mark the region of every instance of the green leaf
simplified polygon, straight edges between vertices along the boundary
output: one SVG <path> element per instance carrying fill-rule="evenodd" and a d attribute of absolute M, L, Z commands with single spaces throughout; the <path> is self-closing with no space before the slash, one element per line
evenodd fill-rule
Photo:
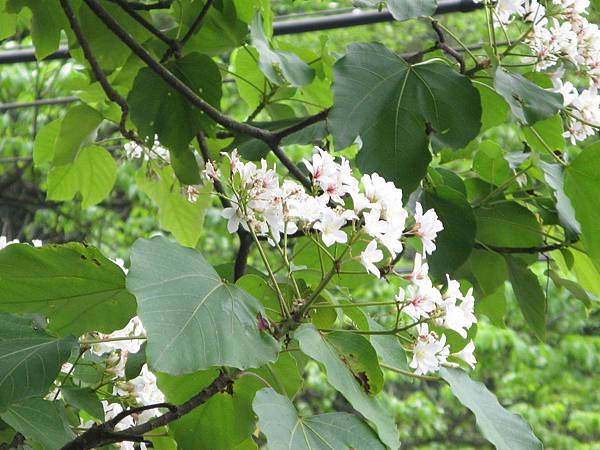
<path fill-rule="evenodd" d="M 547 300 L 537 278 L 522 259 L 505 255 L 510 280 L 518 303 L 526 322 L 541 341 L 544 341 L 546 336 L 546 322 Z"/>
<path fill-rule="evenodd" d="M 55 0 L 7 0 L 6 5 L 6 11 L 10 13 L 17 13 L 24 7 L 28 8 L 32 11 L 31 28 L 31 35 L 35 50 L 36 58 L 38 61 L 43 59 L 58 49 L 60 43 L 61 33 L 61 29 L 66 29 L 68 25 L 65 17 Z"/>
<path fill-rule="evenodd" d="M 273 50 L 264 32 L 261 13 L 259 11 L 255 16 L 250 28 L 252 46 L 258 51 L 259 59 L 259 66 L 266 77 L 272 82 L 279 85 L 288 83 L 293 86 L 303 86 L 309 84 L 313 79 L 315 75 L 315 71 L 294 53 L 288 51 L 278 50 L 280 51 Z"/>
<path fill-rule="evenodd" d="M 194 152 L 191 150 L 186 150 L 179 154 L 170 151 L 170 156 L 171 164 L 176 175 L 182 184 L 193 185 L 201 184 L 202 180 L 200 173 L 200 168 Z"/>
<path fill-rule="evenodd" d="M 577 234 L 581 233 L 581 227 L 575 216 L 576 213 L 570 200 L 565 193 L 564 188 L 564 174 L 562 166 L 558 164 L 550 164 L 540 160 L 538 163 L 544 172 L 544 177 L 549 186 L 553 189 L 556 200 L 556 209 L 561 223 L 569 231 Z"/>
<path fill-rule="evenodd" d="M 551 117 L 558 113 L 563 107 L 563 98 L 561 94 L 553 92 L 543 89 L 536 84 L 528 80 L 519 74 L 509 72 L 502 68 L 498 68 L 495 73 L 494 86 L 496 90 L 506 101 L 509 105 L 513 115 L 524 125 L 531 125 L 537 122 Z"/>
<path fill-rule="evenodd" d="M 258 53 L 255 48 L 247 47 L 243 47 L 233 51 L 231 56 L 233 72 L 237 74 L 243 74 L 243 78 L 235 77 L 235 82 L 238 93 L 248 106 L 250 111 L 254 111 L 262 101 L 265 94 L 266 79 L 260 69 L 258 62 Z"/>
<path fill-rule="evenodd" d="M 278 296 L 276 292 L 262 276 L 250 273 L 248 273 L 240 278 L 234 283 L 242 289 L 254 297 L 260 300 L 267 314 L 267 318 L 273 321 L 281 321 L 281 315 Z"/>
<path fill-rule="evenodd" d="M 325 339 L 337 352 L 367 393 L 374 395 L 380 392 L 383 386 L 383 374 L 379 366 L 377 354 L 367 338 L 360 335 L 341 331 L 327 334 Z"/>
<path fill-rule="evenodd" d="M 78 336 L 89 331 L 97 331 L 108 333 L 125 326 L 135 313 L 135 299 L 125 288 L 125 276 L 121 268 L 107 259 L 95 248 L 76 243 L 60 245 L 48 245 L 37 249 L 25 244 L 13 244 L 0 251 L 0 311 L 19 313 L 37 313 L 45 315 L 49 320 L 49 328 L 63 336 L 68 335 Z"/>
<path fill-rule="evenodd" d="M 575 217 L 581 226 L 582 240 L 585 247 L 596 268 L 600 271 L 600 241 L 598 237 L 600 233 L 600 143 L 588 147 L 575 158 L 564 171 L 564 183 L 565 191 L 575 209 Z"/>
<path fill-rule="evenodd" d="M 12 14 L 5 11 L 6 0 L 0 0 L 0 39 L 4 39 L 12 37 L 16 32 L 17 14 Z"/>
<path fill-rule="evenodd" d="M 56 138 L 53 155 L 53 163 L 55 166 L 68 164 L 74 161 L 81 146 L 92 140 L 98 127 L 103 119 L 100 113 L 84 104 L 79 104 L 70 108 L 62 120 L 60 130 Z"/>
<path fill-rule="evenodd" d="M 543 242 L 542 228 L 534 215 L 526 208 L 516 203 L 510 202 L 495 205 L 491 207 L 483 207 L 475 208 L 474 211 L 477 223 L 477 240 L 488 245 L 502 247 L 533 247 L 540 246 Z"/>
<path fill-rule="evenodd" d="M 267 332 L 258 330 L 257 314 L 266 315 L 260 302 L 234 285 L 224 284 L 215 271 L 199 252 L 170 242 L 161 236 L 149 240 L 138 239 L 133 248 L 131 259 L 132 263 L 127 279 L 127 287 L 136 296 L 138 303 L 138 313 L 147 331 L 147 358 L 151 368 L 174 375 L 188 373 L 216 366 L 225 366 L 241 368 L 257 367 L 276 359 L 277 346 L 275 341 Z"/>
<path fill-rule="evenodd" d="M 508 277 L 505 261 L 501 255 L 496 253 L 485 250 L 473 249 L 469 259 L 470 267 L 473 274 L 482 292 L 487 295 L 491 294 L 504 284 Z"/>
<path fill-rule="evenodd" d="M 437 6 L 437 0 L 358 0 L 357 4 L 373 7 L 377 7 L 384 2 L 395 20 L 402 21 L 414 18 L 431 16 L 435 13 Z"/>
<path fill-rule="evenodd" d="M 65 201 L 72 200 L 78 192 L 82 195 L 82 208 L 87 208 L 100 202 L 109 196 L 116 179 L 117 166 L 110 153 L 100 146 L 93 145 L 81 149 L 72 163 L 54 167 L 48 175 L 48 181 L 47 196 L 49 200 L 58 201 Z"/>
<path fill-rule="evenodd" d="M 198 199 L 195 203 L 189 202 L 180 191 L 180 185 L 176 180 L 172 167 L 166 167 L 162 169 L 157 169 L 155 173 L 147 177 L 145 171 L 139 171 L 136 180 L 137 184 L 141 191 L 148 195 L 158 207 L 158 220 L 161 228 L 172 233 L 175 238 L 180 244 L 190 247 L 195 247 L 202 232 L 206 211 L 213 198 L 208 194 L 212 188 L 209 184 L 201 188 Z"/>
<path fill-rule="evenodd" d="M 482 112 L 482 122 L 481 133 L 496 126 L 504 124 L 509 111 L 509 106 L 500 95 L 496 93 L 493 87 L 479 81 L 473 81 L 473 84 L 479 92 L 481 100 Z"/>
<path fill-rule="evenodd" d="M 460 369 L 452 368 L 442 368 L 438 374 L 449 384 L 453 393 L 461 403 L 473 412 L 476 418 L 477 424 L 486 439 L 490 442 L 499 450 L 539 450 L 543 448 L 542 444 L 533 433 L 530 426 L 519 416 L 504 409 L 499 403 L 497 399 L 483 384 L 471 380 L 467 373 Z"/>
<path fill-rule="evenodd" d="M 505 328 L 506 302 L 506 296 L 505 287 L 502 285 L 495 291 L 477 300 L 475 307 L 477 315 L 482 314 L 486 315 L 490 320 L 493 325 L 501 328 Z"/>
<path fill-rule="evenodd" d="M 17 404 L 13 405 L 6 411 L 0 414 L 0 418 L 16 430 L 25 436 L 28 441 L 33 441 L 41 445 L 41 448 L 48 450 L 56 450 L 62 448 L 62 446 L 74 439 L 75 435 L 68 426 L 66 415 L 66 411 L 63 405 L 56 401 L 51 402 L 37 398 L 33 398 Z"/>
<path fill-rule="evenodd" d="M 266 436 L 269 448 L 274 449 L 303 450 L 359 449 L 384 449 L 384 447 L 370 428 L 356 416 L 348 413 L 331 413 L 305 417 L 300 417 L 291 401 L 269 388 L 264 388 L 257 392 L 252 405 L 259 419 L 258 426 L 262 433 Z"/>
<path fill-rule="evenodd" d="M 303 323 L 295 332 L 294 336 L 299 342 L 302 352 L 314 359 L 325 367 L 327 374 L 327 381 L 349 401 L 352 406 L 368 420 L 374 424 L 382 442 L 392 449 L 397 449 L 400 445 L 398 438 L 399 433 L 393 420 L 383 406 L 367 394 L 357 381 L 353 373 L 341 359 L 330 343 L 311 325 Z"/>
<path fill-rule="evenodd" d="M 481 143 L 473 160 L 473 170 L 485 181 L 493 185 L 498 186 L 509 179 L 512 175 L 512 172 L 507 161 L 504 157 L 504 153 L 501 146 L 491 140 L 486 140 Z"/>
<path fill-rule="evenodd" d="M 143 367 L 146 362 L 146 342 L 143 342 L 137 353 L 128 353 L 125 368 L 125 378 L 128 380 L 135 378 L 140 374 Z"/>
<path fill-rule="evenodd" d="M 105 417 L 104 409 L 95 391 L 90 388 L 62 387 L 61 392 L 66 403 L 79 409 L 83 410 L 95 418 L 101 421 L 104 421 Z"/>
<path fill-rule="evenodd" d="M 168 425 L 176 440 L 180 450 L 192 450 L 201 449 L 228 450 L 245 440 L 254 431 L 254 418 L 250 407 L 251 397 L 247 390 L 247 386 L 243 384 L 248 377 L 235 381 L 231 393 L 224 392 L 215 394 L 205 403 L 180 419 Z M 180 404 L 188 400 L 210 384 L 218 374 L 218 370 L 212 369 L 207 371 L 177 376 L 173 376 L 161 373 L 157 373 L 158 385 L 168 401 L 175 404 Z"/>
<path fill-rule="evenodd" d="M 264 366 L 258 369 L 250 370 L 258 374 L 269 383 L 277 392 L 290 398 L 292 398 L 298 393 L 302 386 L 303 382 L 303 378 L 298 368 L 298 363 L 292 354 L 281 352 L 278 357 L 276 363 L 268 363 Z M 259 380 L 260 388 L 264 385 Z"/>
<path fill-rule="evenodd" d="M 110 32 L 106 26 L 91 10 L 87 5 L 82 2 L 78 12 L 81 26 L 90 45 L 91 50 L 100 66 L 106 71 L 110 72 L 123 66 L 132 53 L 130 49 L 114 33 Z M 101 6 L 138 42 L 144 42 L 151 36 L 149 32 L 117 5 L 108 3 Z M 149 14 L 141 13 L 146 19 L 150 19 Z M 60 10 L 58 5 L 54 7 Z M 52 1 L 56 4 L 56 0 Z"/>
<path fill-rule="evenodd" d="M 8 314 L 0 314 L 0 411 L 5 410 L 9 405 L 31 397 L 45 395 L 58 375 L 62 364 L 67 361 L 75 344 L 75 340 L 71 338 L 57 338 L 50 336 L 38 327 L 33 320 L 22 318 Z"/>
<path fill-rule="evenodd" d="M 197 108 L 191 105 L 189 101 L 170 86 L 149 68 L 142 68 L 135 79 L 128 97 L 132 122 L 136 125 L 140 135 L 151 148 L 157 135 L 159 142 L 178 155 L 187 151 L 190 143 L 199 131 L 210 128 L 213 122 Z M 176 61 L 166 64 L 167 68 L 186 83 L 188 87 L 214 107 L 219 108 L 221 96 L 221 77 L 217 66 L 210 57 L 197 53 L 191 53 Z"/>
<path fill-rule="evenodd" d="M 345 56 L 338 60 L 334 67 L 334 104 L 328 118 L 329 129 L 333 132 L 335 148 L 339 150 L 350 146 L 359 135 L 363 144 L 357 158 L 357 165 L 363 173 L 376 172 L 410 193 L 414 190 L 423 176 L 431 159 L 427 130 L 428 126 L 433 130 L 433 143 L 440 148 L 446 147 L 461 148 L 478 135 L 480 127 L 481 109 L 479 95 L 468 78 L 456 72 L 445 64 L 436 62 L 412 66 L 380 44 L 351 44 Z"/>
<path fill-rule="evenodd" d="M 472 250 L 475 239 L 476 231 L 475 217 L 472 209 L 465 196 L 459 192 L 447 186 L 443 185 L 436 187 L 434 191 L 428 190 L 423 192 L 421 199 L 425 209 L 433 208 L 444 225 L 444 229 L 439 234 L 436 240 L 436 251 L 428 257 L 431 272 L 439 281 L 445 281 L 446 274 L 452 275 L 468 258 Z"/>
<path fill-rule="evenodd" d="M 551 270 L 546 274 L 553 280 L 554 284 L 558 287 L 562 287 L 568 290 L 574 297 L 582 302 L 587 308 L 591 308 L 591 300 L 590 296 L 586 290 L 577 283 L 571 280 L 560 277 L 556 272 Z"/>
<path fill-rule="evenodd" d="M 62 124 L 61 119 L 56 119 L 44 126 L 37 134 L 34 142 L 33 151 L 33 162 L 36 167 L 51 162 L 54 156 L 54 150 L 56 141 L 59 135 Z"/>
<path fill-rule="evenodd" d="M 198 32 L 194 33 L 186 46 L 189 51 L 199 52 L 212 56 L 218 56 L 228 52 L 237 47 L 243 44 L 244 39 L 248 32 L 248 25 L 239 19 L 233 2 L 229 1 L 223 2 L 215 2 L 208 11 Z M 179 17 L 183 17 L 188 28 L 199 14 L 201 9 L 204 5 L 205 1 L 190 2 L 189 7 L 185 8 Z M 176 5 L 175 10 L 178 9 Z"/>
<path fill-rule="evenodd" d="M 398 337 L 394 335 L 388 335 L 382 334 L 380 335 L 370 335 L 370 341 L 382 363 L 392 367 L 404 370 L 408 370 L 407 358 L 404 350 L 402 347 Z M 370 330 L 379 331 L 385 330 L 383 326 L 382 326 L 369 316 L 366 314 Z"/>
<path fill-rule="evenodd" d="M 547 152 L 545 144 L 549 146 L 554 150 L 563 150 L 566 143 L 563 134 L 564 129 L 561 117 L 557 114 L 547 119 L 540 121 L 529 127 L 522 128 L 523 133 L 527 142 L 531 148 L 538 152 L 543 153 Z M 543 142 L 534 134 L 537 133 L 543 140 Z"/>

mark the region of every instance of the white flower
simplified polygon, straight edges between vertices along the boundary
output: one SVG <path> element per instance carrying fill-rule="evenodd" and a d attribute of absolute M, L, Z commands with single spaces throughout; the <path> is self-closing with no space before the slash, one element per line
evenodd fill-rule
<path fill-rule="evenodd" d="M 243 219 L 240 208 L 237 204 L 234 204 L 230 207 L 224 208 L 221 214 L 222 217 L 227 219 L 228 221 L 227 225 L 227 229 L 230 233 L 234 234 L 238 230 L 240 223 Z"/>
<path fill-rule="evenodd" d="M 346 233 L 341 230 L 346 221 L 332 210 L 326 208 L 322 214 L 319 221 L 314 224 L 313 228 L 321 231 L 321 237 L 323 242 L 326 246 L 330 246 L 337 242 L 340 243 L 346 243 L 348 239 Z"/>
<path fill-rule="evenodd" d="M 413 269 L 411 273 L 404 276 L 403 278 L 407 280 L 411 281 L 417 285 L 423 283 L 431 285 L 431 281 L 428 276 L 428 264 L 424 260 L 421 254 L 417 253 L 415 257 Z"/>
<path fill-rule="evenodd" d="M 474 298 L 472 295 L 472 289 L 470 289 L 464 297 L 461 296 L 462 300 L 459 305 L 457 302 L 459 298 L 455 297 L 446 299 L 441 306 L 444 311 L 444 315 L 438 319 L 439 324 L 444 327 L 455 331 L 463 338 L 467 338 L 467 332 L 473 324 L 477 322 L 477 320 L 474 314 Z"/>
<path fill-rule="evenodd" d="M 367 246 L 363 252 L 361 252 L 360 259 L 361 264 L 367 269 L 367 271 L 373 274 L 379 278 L 380 276 L 380 271 L 374 263 L 381 261 L 383 258 L 383 252 L 377 248 L 377 242 L 373 239 Z"/>
<path fill-rule="evenodd" d="M 472 340 L 460 351 L 451 355 L 462 360 L 466 363 L 474 370 L 477 361 L 474 355 L 475 346 Z"/>
<path fill-rule="evenodd" d="M 18 239 L 14 239 L 10 241 L 9 242 L 5 236 L 0 236 L 0 249 L 2 249 L 12 244 L 16 244 L 20 242 L 19 241 Z"/>
<path fill-rule="evenodd" d="M 422 324 L 419 328 L 419 335 L 413 349 L 413 357 L 410 364 L 411 368 L 415 369 L 415 373 L 419 375 L 425 375 L 439 370 L 441 364 L 446 362 L 449 355 L 449 347 L 446 343 L 446 336 L 442 334 L 439 340 L 434 333 L 430 333 L 426 324 Z"/>
<path fill-rule="evenodd" d="M 424 250 L 425 253 L 430 254 L 434 252 L 436 248 L 434 241 L 436 239 L 438 232 L 443 231 L 443 226 L 437 215 L 433 209 L 430 209 L 423 214 L 423 209 L 420 203 L 417 201 L 415 208 L 415 225 L 412 230 L 414 234 L 420 238 L 423 244 Z"/>
<path fill-rule="evenodd" d="M 415 320 L 418 320 L 422 318 L 428 319 L 431 312 L 433 312 L 442 301 L 441 293 L 434 287 L 429 284 L 422 283 L 419 285 L 411 285 L 407 287 L 406 301 L 409 302 L 404 309 L 405 313 Z"/>

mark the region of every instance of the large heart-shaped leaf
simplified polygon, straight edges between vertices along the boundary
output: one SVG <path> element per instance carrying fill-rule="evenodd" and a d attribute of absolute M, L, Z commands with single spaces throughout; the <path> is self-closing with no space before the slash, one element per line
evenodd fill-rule
<path fill-rule="evenodd" d="M 481 107 L 479 94 L 468 78 L 440 62 L 426 63 L 412 66 L 380 44 L 350 44 L 346 55 L 337 62 L 334 68 L 334 104 L 329 116 L 329 123 L 337 150 L 347 147 L 360 135 L 362 147 L 357 157 L 357 163 L 362 172 L 376 172 L 408 191 L 413 191 L 423 176 L 431 158 L 428 133 L 433 132 L 433 143 L 438 147 L 461 148 L 477 135 L 481 126 Z"/>
<path fill-rule="evenodd" d="M 357 416 L 347 413 L 330 413 L 307 417 L 300 417 L 289 399 L 270 388 L 264 388 L 257 392 L 252 405 L 259 419 L 259 428 L 267 438 L 269 448 L 274 449 L 303 450 L 360 449 L 376 450 L 385 448 L 377 438 L 374 432 Z"/>
<path fill-rule="evenodd" d="M 449 384 L 452 391 L 462 404 L 471 410 L 475 415 L 477 423 L 485 438 L 493 444 L 499 450 L 542 450 L 542 444 L 533 433 L 530 427 L 521 417 L 506 410 L 500 405 L 496 397 L 482 384 L 471 380 L 467 373 L 460 369 L 442 368 L 438 374 Z"/>
<path fill-rule="evenodd" d="M 139 239 L 134 245 L 131 259 L 132 263 L 127 279 L 127 287 L 136 296 L 138 303 L 138 313 L 147 331 L 147 361 L 153 369 L 175 375 L 194 372 L 217 366 L 227 366 L 241 368 L 257 367 L 276 360 L 277 348 L 276 342 L 268 333 L 259 330 L 258 315 L 266 316 L 260 302 L 235 285 L 225 284 L 213 268 L 199 252 L 173 243 L 162 237 L 156 237 L 150 240 Z"/>
<path fill-rule="evenodd" d="M 358 382 L 350 368 L 344 363 L 332 345 L 312 325 L 304 324 L 297 329 L 294 336 L 299 342 L 302 352 L 314 359 L 324 366 L 327 373 L 327 381 L 347 399 L 354 408 L 375 425 L 382 442 L 392 449 L 397 449 L 400 445 L 397 428 L 392 418 L 377 400 L 366 393 L 364 389 Z"/>
<path fill-rule="evenodd" d="M 51 337 L 38 327 L 32 320 L 18 317 L 10 314 L 0 314 L 0 410 L 4 410 L 9 405 L 34 396 L 44 396 L 59 373 L 62 364 L 68 360 L 75 342 L 74 338 L 59 338 Z"/>
<path fill-rule="evenodd" d="M 135 299 L 125 290 L 125 277 L 122 269 L 106 258 L 95 248 L 75 243 L 60 245 L 50 245 L 38 248 L 23 244 L 13 244 L 0 251 L 0 311 L 19 313 L 37 313 L 45 315 L 49 320 L 49 328 L 63 336 L 70 335 L 78 336 L 88 331 L 99 331 L 108 333 L 125 326 L 135 313 Z"/>

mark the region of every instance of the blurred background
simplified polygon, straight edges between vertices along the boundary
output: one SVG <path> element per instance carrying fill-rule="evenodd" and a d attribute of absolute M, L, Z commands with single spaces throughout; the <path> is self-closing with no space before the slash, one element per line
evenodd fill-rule
<path fill-rule="evenodd" d="M 38 239 L 48 242 L 83 241 L 99 247 L 107 256 L 127 260 L 129 248 L 138 237 L 147 237 L 158 230 L 155 205 L 135 186 L 136 161 L 125 163 L 124 141 L 109 127 L 101 129 L 99 138 L 120 163 L 117 183 L 109 199 L 94 207 L 82 209 L 78 202 L 58 203 L 45 200 L 45 174 L 32 167 L 32 152 L 35 136 L 44 125 L 64 114 L 81 81 L 76 65 L 68 60 L 0 64 L 0 236 L 23 241 Z M 580 296 L 556 286 L 545 274 L 546 262 L 541 260 L 534 267 L 546 288 L 549 305 L 548 341 L 542 345 L 528 331 L 507 286 L 506 316 L 492 323 L 481 315 L 476 337 L 478 367 L 473 375 L 495 393 L 504 406 L 524 416 L 548 449 L 600 450 L 600 308 L 593 308 L 588 313 Z M 415 381 L 388 372 L 385 398 L 399 425 L 404 449 L 482 449 L 491 447 L 477 432 L 473 416 L 453 398 L 449 390 L 440 383 Z M 379 41 L 398 53 L 415 52 L 433 43 L 435 36 L 426 22 L 410 21 L 405 23 L 393 22 L 276 37 L 279 47 L 318 49 L 325 41 L 333 57 L 341 55 L 350 41 Z M 275 15 L 274 20 L 293 20 L 353 11 L 352 1 L 329 2 L 316 0 L 271 0 Z M 215 264 L 231 261 L 236 244 L 225 230 L 216 207 L 208 211 L 200 245 L 202 252 Z M 308 388 L 297 403 L 307 411 L 318 412 L 350 409 L 344 399 L 327 386 L 317 369 L 309 367 Z M 467 44 L 477 45 L 486 31 L 483 12 L 445 14 L 439 19 Z M 365 301 L 392 299 L 392 291 L 382 285 L 357 287 L 350 294 Z M 247 106 L 237 95 L 231 82 L 222 105 L 228 114 L 245 116 Z M 17 27 L 17 34 L 0 42 L 0 52 L 30 47 L 30 37 Z M 490 137 L 505 148 L 519 144 L 510 128 L 497 127 Z M 449 166 L 460 173 L 470 171 L 470 162 L 458 159 Z M 595 276 L 587 289 L 600 294 L 600 281 Z M 50 104 L 38 104 L 41 99 L 50 100 Z M 297 155 L 307 149 L 297 147 Z"/>

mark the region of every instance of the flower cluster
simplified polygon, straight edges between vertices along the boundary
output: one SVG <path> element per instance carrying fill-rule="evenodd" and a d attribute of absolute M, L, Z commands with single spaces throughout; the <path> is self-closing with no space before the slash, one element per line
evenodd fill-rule
<path fill-rule="evenodd" d="M 410 284 L 399 290 L 396 300 L 399 316 L 402 312 L 417 328 L 411 365 L 419 375 L 437 371 L 441 365 L 451 365 L 447 358 L 453 356 L 474 367 L 473 343 L 469 342 L 461 352 L 451 354 L 444 333 L 439 335 L 428 327 L 453 330 L 466 340 L 468 330 L 476 321 L 474 314 L 474 300 L 471 289 L 463 296 L 457 281 L 448 278 L 447 287 L 443 293 L 432 283 L 425 258 L 436 250 L 435 240 L 443 226 L 433 208 L 425 211 L 417 201 L 412 219 L 404 207 L 402 190 L 375 173 L 363 175 L 359 180 L 354 177 L 348 161 L 343 158 L 336 159 L 329 153 L 317 147 L 311 158 L 303 162 L 311 178 L 311 189 L 307 190 L 302 185 L 286 179 L 281 181 L 274 168 L 269 168 L 265 159 L 258 164 L 241 161 L 236 152 L 226 154 L 230 165 L 228 180 L 222 178 L 214 163 L 209 162 L 204 175 L 212 181 L 220 180 L 232 189 L 231 205 L 223 210 L 222 215 L 227 221 L 227 230 L 234 234 L 240 227 L 259 236 L 266 237 L 271 245 L 278 245 L 283 236 L 299 232 L 316 234 L 327 248 L 337 243 L 349 245 L 359 241 L 366 242 L 366 246 L 356 257 L 368 272 L 380 278 L 381 271 L 377 264 L 384 260 L 384 252 L 388 254 L 391 261 L 403 251 L 405 238 L 411 236 L 420 239 L 423 252 L 416 255 L 412 273 L 404 277 Z"/>
<path fill-rule="evenodd" d="M 170 155 L 168 149 L 161 145 L 156 135 L 154 141 L 152 148 L 147 149 L 137 143 L 132 141 L 125 144 L 124 147 L 127 160 L 128 159 L 138 159 L 142 158 L 145 160 L 153 160 L 158 159 L 166 162 L 170 162 Z"/>
<path fill-rule="evenodd" d="M 360 228 L 360 237 L 370 241 L 360 256 L 361 263 L 371 273 L 381 276 L 376 264 L 384 259 L 383 249 L 393 258 L 403 250 L 402 238 L 406 236 L 417 236 L 421 240 L 425 254 L 431 254 L 435 249 L 434 240 L 443 227 L 434 210 L 423 211 L 422 206 L 417 202 L 412 226 L 406 227 L 409 214 L 403 206 L 402 190 L 375 173 L 363 175 L 360 182 L 354 177 L 348 161 L 342 157 L 338 163 L 330 153 L 316 147 L 312 159 L 303 161 L 312 178 L 312 189 L 309 193 L 302 185 L 287 179 L 281 182 L 274 168 L 269 168 L 265 160 L 258 166 L 252 162 L 243 163 L 235 151 L 229 155 L 230 167 L 229 183 L 233 191 L 231 205 L 223 210 L 222 216 L 228 220 L 227 228 L 230 233 L 236 232 L 241 225 L 246 230 L 267 238 L 271 246 L 279 243 L 282 235 L 290 235 L 300 231 L 307 232 L 316 231 L 325 245 L 329 247 L 337 243 L 344 244 L 349 242 L 348 232 L 344 228 L 352 225 L 351 229 Z M 211 162 L 204 173 L 210 180 L 216 180 L 220 175 Z"/>
<path fill-rule="evenodd" d="M 593 125 L 600 123 L 600 97 L 597 92 L 600 87 L 600 30 L 598 25 L 589 22 L 587 17 L 590 0 L 553 0 L 544 6 L 536 0 L 499 0 L 496 4 L 497 23 L 505 28 L 513 19 L 518 17 L 529 23 L 531 30 L 525 42 L 529 45 L 532 55 L 525 58 L 528 63 L 533 57 L 537 71 L 558 68 L 553 75 L 556 90 L 562 93 L 565 100 L 564 106 L 573 112 L 569 115 L 564 136 L 574 144 L 596 133 Z M 574 67 L 578 73 L 589 80 L 589 85 L 580 92 L 569 82 L 563 84 L 560 78 L 568 66 Z"/>
<path fill-rule="evenodd" d="M 441 365 L 448 364 L 448 357 L 452 356 L 461 360 L 474 367 L 476 360 L 473 355 L 474 345 L 471 340 L 460 352 L 451 354 L 449 347 L 446 343 L 446 336 L 430 330 L 429 325 L 434 327 L 452 330 L 459 334 L 463 339 L 467 339 L 467 332 L 477 320 L 474 314 L 474 298 L 470 288 L 465 295 L 461 292 L 459 283 L 447 277 L 447 286 L 443 293 L 434 285 L 428 274 L 428 265 L 420 254 L 416 254 L 413 270 L 409 275 L 403 277 L 411 283 L 405 288 L 400 288 L 396 298 L 398 311 L 404 313 L 418 324 L 416 341 L 413 348 L 413 357 L 410 365 L 416 373 L 422 375 L 437 371 Z"/>

